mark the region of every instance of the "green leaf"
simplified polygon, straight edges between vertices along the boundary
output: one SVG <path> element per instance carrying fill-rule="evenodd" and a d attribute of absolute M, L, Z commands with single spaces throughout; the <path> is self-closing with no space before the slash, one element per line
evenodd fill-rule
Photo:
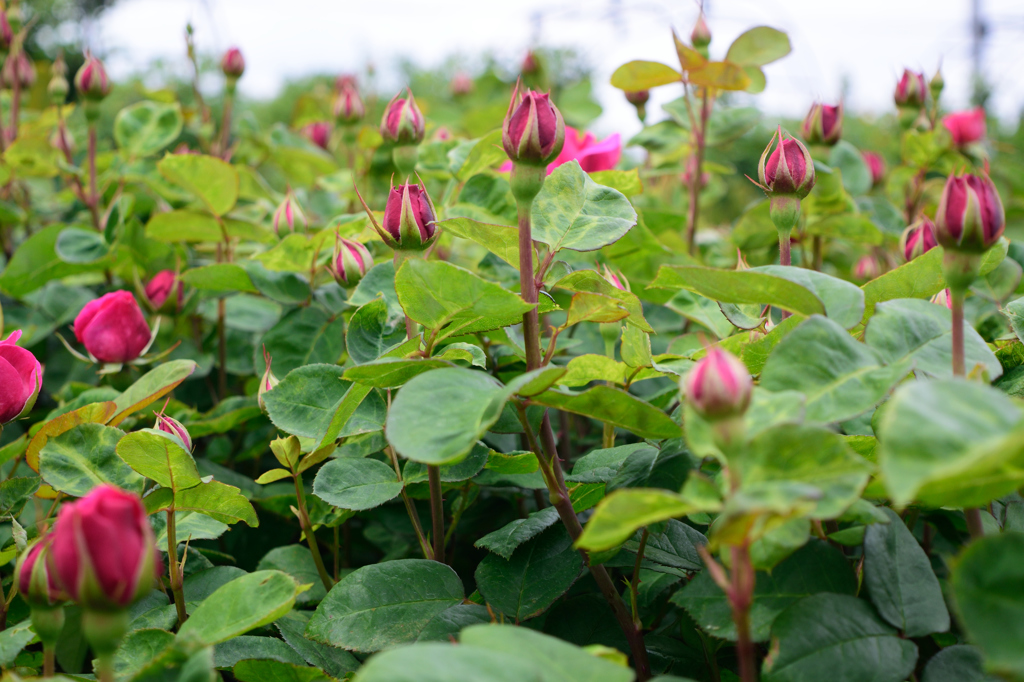
<path fill-rule="evenodd" d="M 872 186 L 872 174 L 863 158 L 861 151 L 845 140 L 841 140 L 832 147 L 829 157 L 828 163 L 831 168 L 840 170 L 844 188 L 852 195 L 859 196 L 868 192 Z"/>
<path fill-rule="evenodd" d="M 271 421 L 282 430 L 294 435 L 321 440 L 327 431 L 350 385 L 341 380 L 344 369 L 336 365 L 315 364 L 298 367 L 292 371 L 271 391 L 265 394 L 264 398 Z"/>
<path fill-rule="evenodd" d="M 264 663 L 273 664 L 281 663 L 305 667 L 305 661 L 287 644 L 281 640 L 273 637 L 243 635 L 226 641 L 217 645 L 214 652 L 214 665 L 218 670 L 230 669 L 243 661 L 253 664 L 260 664 Z M 321 671 L 315 671 L 324 681 L 329 682 Z"/>
<path fill-rule="evenodd" d="M 955 645 L 946 647 L 934 655 L 928 662 L 921 678 L 921 682 L 1000 682 L 1000 678 L 985 674 L 984 669 L 984 661 L 981 653 L 976 647 L 965 645 Z"/>
<path fill-rule="evenodd" d="M 373 266 L 360 281 L 352 293 L 348 301 L 350 305 L 358 307 L 366 304 L 380 297 L 385 300 L 390 318 L 404 315 L 395 290 L 395 269 L 393 261 L 386 261 Z"/>
<path fill-rule="evenodd" d="M 492 622 L 492 616 L 485 606 L 473 603 L 457 604 L 442 612 L 429 621 L 420 633 L 416 642 L 450 642 L 453 638 L 457 638 L 461 630 L 468 626 Z"/>
<path fill-rule="evenodd" d="M 570 588 L 579 576 L 583 566 L 583 558 L 572 546 L 572 540 L 565 528 L 560 525 L 545 531 L 538 536 L 517 548 L 508 560 L 496 554 L 488 554 L 479 564 L 475 573 L 477 587 L 490 606 L 518 622 L 540 615 Z"/>
<path fill-rule="evenodd" d="M 475 143 L 464 161 L 454 175 L 462 182 L 465 182 L 475 175 L 498 165 L 505 161 L 507 157 L 502 146 L 502 132 L 500 128 L 490 132 Z"/>
<path fill-rule="evenodd" d="M 26 620 L 12 627 L 9 627 L 0 633 L 0 663 L 4 668 L 8 668 L 14 663 L 17 656 L 36 636 L 32 629 L 30 620 Z"/>
<path fill-rule="evenodd" d="M 616 242 L 636 224 L 637 216 L 627 198 L 619 191 L 596 184 L 580 167 L 578 161 L 571 161 L 556 168 L 548 177 L 533 203 L 532 218 L 533 239 L 549 245 L 554 253 L 564 248 L 578 251 L 593 251 Z"/>
<path fill-rule="evenodd" d="M 699 67 L 688 70 L 687 80 L 690 84 L 704 87 L 735 91 L 747 90 L 753 83 L 752 78 L 746 73 L 746 67 L 730 61 L 723 61 L 719 62 L 707 62 Z"/>
<path fill-rule="evenodd" d="M 115 117 L 113 135 L 118 146 L 132 157 L 142 157 L 154 154 L 175 141 L 181 132 L 183 125 L 183 118 L 180 104 L 149 101 L 142 101 L 124 108 Z"/>
<path fill-rule="evenodd" d="M 680 73 L 671 67 L 659 62 L 635 60 L 618 67 L 613 73 L 610 81 L 612 86 L 628 92 L 635 91 L 647 90 L 660 86 L 680 82 L 682 77 Z"/>
<path fill-rule="evenodd" d="M 340 359 L 344 351 L 344 321 L 340 316 L 336 317 L 317 305 L 295 309 L 286 315 L 263 336 L 261 343 L 272 357 L 275 372 L 279 377 L 305 365 L 320 363 L 334 364 Z M 262 372 L 262 363 L 257 370 Z"/>
<path fill-rule="evenodd" d="M 245 269 L 240 265 L 232 263 L 219 263 L 190 269 L 182 273 L 182 281 L 186 284 L 200 290 L 219 292 L 236 292 L 259 293 Z"/>
<path fill-rule="evenodd" d="M 83 497 L 98 484 L 109 483 L 141 495 L 144 485 L 144 479 L 132 470 L 116 453 L 117 442 L 125 435 L 121 430 L 93 423 L 76 425 L 69 430 L 46 441 L 39 453 L 39 471 L 44 481 L 56 490 L 74 497 Z"/>
<path fill-rule="evenodd" d="M 517 519 L 494 531 L 482 537 L 474 543 L 475 547 L 484 548 L 506 559 L 510 559 L 517 547 L 536 536 L 560 520 L 557 511 L 554 507 L 547 507 L 539 511 L 534 512 L 524 519 Z"/>
<path fill-rule="evenodd" d="M 805 287 L 775 274 L 750 270 L 741 271 L 721 270 L 699 266 L 678 266 L 662 265 L 650 287 L 675 290 L 684 288 L 716 301 L 737 304 L 766 304 L 804 315 L 825 314 L 825 306 L 819 298 Z"/>
<path fill-rule="evenodd" d="M 567 275 L 554 284 L 554 288 L 559 288 L 576 293 L 588 293 L 602 295 L 619 301 L 629 313 L 628 322 L 646 332 L 653 333 L 654 329 L 650 326 L 644 317 L 641 302 L 636 295 L 630 292 L 621 290 L 615 287 L 594 270 L 581 270 Z"/>
<path fill-rule="evenodd" d="M 348 368 L 344 374 L 344 379 L 383 389 L 400 387 L 416 376 L 428 371 L 452 366 L 447 362 L 441 360 L 417 358 L 387 358 Z"/>
<path fill-rule="evenodd" d="M 864 539 L 864 581 L 873 602 L 882 618 L 909 637 L 921 637 L 934 633 L 948 631 L 950 620 L 939 583 L 932 568 L 930 559 L 899 516 L 890 509 L 882 507 L 881 511 L 887 515 L 889 522 L 872 524 L 867 527 Z"/>
<path fill-rule="evenodd" d="M 577 547 L 593 551 L 602 551 L 614 548 L 627 540 L 639 529 L 657 522 L 690 514 L 699 511 L 703 511 L 678 494 L 659 489 L 628 488 L 618 490 L 606 496 L 598 505 L 576 543 Z"/>
<path fill-rule="evenodd" d="M 163 487 L 178 491 L 199 485 L 201 481 L 192 455 L 182 447 L 179 440 L 153 428 L 125 435 L 117 444 L 117 454 L 135 471 Z"/>
<path fill-rule="evenodd" d="M 174 634 L 165 630 L 152 628 L 143 628 L 130 633 L 123 640 L 115 655 L 113 663 L 114 671 L 119 679 L 130 679 L 174 642 Z"/>
<path fill-rule="evenodd" d="M 116 411 L 108 423 L 112 426 L 116 426 L 133 413 L 141 410 L 172 391 L 194 372 L 197 364 L 191 360 L 174 360 L 162 364 L 149 371 L 117 397 L 114 402 Z"/>
<path fill-rule="evenodd" d="M 232 672 L 233 677 L 241 682 L 332 682 L 332 679 L 319 669 L 276 660 L 271 660 L 261 657 L 261 660 L 243 660 L 234 665 Z"/>
<path fill-rule="evenodd" d="M 1013 400 L 997 389 L 963 379 L 916 381 L 901 386 L 886 405 L 878 425 L 878 459 L 886 490 L 897 508 L 902 508 L 915 500 L 930 506 L 980 506 L 1024 486 L 1024 416 Z"/>
<path fill-rule="evenodd" d="M 67 227 L 60 233 L 54 246 L 56 252 L 60 259 L 68 263 L 77 264 L 88 264 L 97 262 L 106 257 L 110 251 L 110 246 L 101 234 L 94 230 L 75 227 Z"/>
<path fill-rule="evenodd" d="M 177 638 L 182 641 L 191 641 L 209 645 L 217 644 L 262 626 L 270 624 L 292 609 L 298 589 L 293 579 L 281 571 L 269 570 L 247 574 L 233 580 L 219 588 L 202 602 L 179 629 Z"/>
<path fill-rule="evenodd" d="M 544 669 L 528 659 L 475 647 L 445 643 L 419 643 L 414 645 L 394 648 L 371 657 L 358 672 L 358 682 L 451 682 L 455 680 L 471 680 L 475 682 L 519 682 L 544 679 Z"/>
<path fill-rule="evenodd" d="M 1018 678 L 1024 675 L 1024 649 L 1019 645 L 1024 639 L 1024 592 L 1019 588 L 1024 581 L 1024 535 L 1016 532 L 978 538 L 968 545 L 954 566 L 951 583 L 959 623 L 964 627 L 969 638 L 983 653 L 987 670 L 1002 677 Z"/>
<path fill-rule="evenodd" d="M 233 208 L 237 200 L 240 182 L 238 173 L 230 164 L 211 156 L 188 154 L 173 154 L 166 156 L 157 163 L 157 168 L 167 180 L 184 188 L 196 196 L 215 216 L 222 216 Z"/>
<path fill-rule="evenodd" d="M 826 274 L 803 268 L 770 265 L 751 269 L 746 272 L 760 272 L 786 279 L 802 286 L 817 296 L 824 306 L 826 316 L 848 330 L 857 325 L 862 318 L 864 310 L 864 293 L 853 284 Z"/>
<path fill-rule="evenodd" d="M 511 392 L 486 373 L 460 368 L 443 368 L 421 374 L 408 382 L 399 392 L 392 404 L 387 418 L 386 433 L 388 441 L 401 456 L 427 464 L 447 464 L 457 461 L 467 454 L 498 419 Z"/>
<path fill-rule="evenodd" d="M 638 167 L 630 170 L 612 170 L 596 171 L 588 174 L 593 182 L 601 186 L 605 186 L 613 189 L 628 197 L 636 196 L 643 193 L 643 186 Z"/>
<path fill-rule="evenodd" d="M 768 357 L 761 374 L 760 386 L 771 391 L 797 390 L 807 396 L 806 419 L 811 422 L 828 423 L 848 420 L 869 410 L 882 401 L 892 388 L 911 371 L 910 361 L 901 361 L 889 366 L 882 366 L 878 354 L 866 345 L 856 341 L 840 326 L 827 318 L 813 316 L 802 323 L 785 337 Z"/>
<path fill-rule="evenodd" d="M 175 526 L 178 539 L 205 540 L 215 540 L 229 530 L 228 525 L 199 512 L 184 511 L 175 513 Z M 150 519 L 154 530 L 157 547 L 167 548 L 166 522 L 166 515 L 157 514 Z"/>
<path fill-rule="evenodd" d="M 518 229 L 513 227 L 480 222 L 463 217 L 458 217 L 439 222 L 437 226 L 449 233 L 461 238 L 470 240 L 479 244 L 513 267 L 519 268 Z"/>
<path fill-rule="evenodd" d="M 652 570 L 663 571 L 665 566 L 683 571 L 698 571 L 704 567 L 697 550 L 698 546 L 705 546 L 708 542 L 706 537 L 696 529 L 676 519 L 669 520 L 648 530 L 649 534 L 644 553 L 645 567 L 649 566 Z M 640 533 L 638 533 L 623 544 L 623 548 L 635 555 L 639 548 Z M 656 530 L 661 524 L 665 529 L 661 531 Z"/>
<path fill-rule="evenodd" d="M 650 404 L 620 389 L 607 386 L 599 385 L 579 393 L 557 390 L 550 390 L 533 397 L 532 402 L 596 419 L 627 430 L 641 437 L 658 440 L 666 438 L 678 437 L 681 433 L 681 428 L 663 412 Z"/>
<path fill-rule="evenodd" d="M 826 237 L 830 239 L 841 239 L 857 243 L 880 246 L 885 243 L 885 236 L 866 215 L 846 214 L 830 215 L 818 220 L 809 223 L 804 229 L 807 234 Z"/>
<path fill-rule="evenodd" d="M 297 595 L 296 604 L 300 606 L 317 604 L 322 600 L 326 593 L 311 552 L 305 545 L 294 544 L 277 547 L 268 552 L 258 563 L 257 570 L 279 570 L 291 576 L 298 585 L 311 585 L 308 590 Z"/>
<path fill-rule="evenodd" d="M 895 632 L 881 621 L 864 601 L 851 596 L 832 594 L 819 594 L 804 599 L 779 616 L 772 629 L 773 640 L 779 645 L 773 656 L 766 660 L 763 670 L 763 682 L 790 682 L 828 679 L 834 682 L 856 682 L 868 679 L 878 682 L 899 682 L 906 679 L 914 669 L 917 658 L 917 647 L 913 642 L 897 637 Z"/>
<path fill-rule="evenodd" d="M 440 480 L 444 483 L 452 483 L 465 481 L 474 477 L 482 471 L 489 457 L 489 449 L 479 442 L 471 451 L 467 457 L 456 463 L 439 467 Z M 426 465 L 419 462 L 408 461 L 402 470 L 403 481 L 407 484 L 428 482 L 428 470 Z"/>
<path fill-rule="evenodd" d="M 104 263 L 74 264 L 62 260 L 55 250 L 56 244 L 60 234 L 66 229 L 66 223 L 60 222 L 48 226 L 38 231 L 19 244 L 0 276 L 0 290 L 12 297 L 20 298 L 38 289 L 50 281 L 78 274 L 102 270 Z"/>
<path fill-rule="evenodd" d="M 251 527 L 257 527 L 260 523 L 250 502 L 237 488 L 214 480 L 175 493 L 168 488 L 160 488 L 147 495 L 144 499 L 147 513 L 151 514 L 171 508 L 180 511 L 190 511 L 202 513 L 222 523 L 231 524 L 243 521 Z"/>
<path fill-rule="evenodd" d="M 287 616 L 278 620 L 275 624 L 286 642 L 300 654 L 309 664 L 319 668 L 337 679 L 343 679 L 347 673 L 355 671 L 360 666 L 360 662 L 347 651 L 315 642 L 305 637 L 305 629 L 308 621 L 302 612 L 294 611 Z"/>
<path fill-rule="evenodd" d="M 520 296 L 482 278 L 467 270 L 443 261 L 427 261 L 420 259 L 407 259 L 396 273 L 395 284 L 399 300 L 407 315 L 430 330 L 440 330 L 436 342 L 454 335 L 461 335 L 501 328 L 520 322 L 524 313 L 535 306 L 522 300 Z"/>
<path fill-rule="evenodd" d="M 727 60 L 746 66 L 763 66 L 782 58 L 789 54 L 791 50 L 789 38 L 785 33 L 766 26 L 760 26 L 748 30 L 735 39 L 730 46 L 726 55 Z"/>
<path fill-rule="evenodd" d="M 555 637 L 549 636 L 525 627 L 506 625 L 485 624 L 472 626 L 462 631 L 460 641 L 462 646 L 510 654 L 522 660 L 531 661 L 544 672 L 541 676 L 523 679 L 534 679 L 540 682 L 632 682 L 635 673 L 628 668 L 611 662 Z"/>
<path fill-rule="evenodd" d="M 11 477 L 0 483 L 0 516 L 8 516 L 17 517 L 29 499 L 40 487 L 40 479 L 33 477 Z"/>
<path fill-rule="evenodd" d="M 868 346 L 876 350 L 887 365 L 907 358 L 912 361 L 916 372 L 939 378 L 952 378 L 952 330 L 951 313 L 947 307 L 918 299 L 898 299 L 878 304 L 867 326 L 865 341 Z M 996 379 L 1004 373 L 998 360 L 982 338 L 970 324 L 964 324 L 964 340 L 965 366 L 970 369 L 978 365 L 983 366 L 991 379 Z"/>
<path fill-rule="evenodd" d="M 386 351 L 403 342 L 407 335 L 402 317 L 389 315 L 387 304 L 381 297 L 360 307 L 350 318 L 345 337 L 346 344 L 349 355 L 356 364 L 366 363 L 380 358 Z"/>
<path fill-rule="evenodd" d="M 398 496 L 402 491 L 403 483 L 398 480 L 394 469 L 381 461 L 370 459 L 336 459 L 321 467 L 314 481 L 313 492 L 327 503 L 347 510 L 361 510 L 372 509 Z"/>
<path fill-rule="evenodd" d="M 771 573 L 757 571 L 753 600 L 750 610 L 751 637 L 755 641 L 767 641 L 773 622 L 787 609 L 805 597 L 820 593 L 834 593 L 838 595 L 855 595 L 857 591 L 857 578 L 842 552 L 823 541 L 813 540 L 773 568 Z M 736 641 L 737 635 L 728 599 L 706 571 L 702 571 L 687 585 L 671 598 L 671 602 L 684 608 L 703 630 L 715 637 Z"/>
<path fill-rule="evenodd" d="M 358 652 L 372 652 L 415 640 L 423 626 L 439 613 L 463 600 L 464 590 L 457 574 L 444 563 L 418 559 L 402 559 L 364 566 L 352 572 L 336 584 L 317 608 L 307 627 L 306 636 L 315 641 Z"/>

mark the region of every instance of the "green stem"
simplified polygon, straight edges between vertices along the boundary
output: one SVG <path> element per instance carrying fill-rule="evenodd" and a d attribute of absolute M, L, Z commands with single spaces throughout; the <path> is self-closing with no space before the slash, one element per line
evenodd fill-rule
<path fill-rule="evenodd" d="M 166 524 L 168 556 L 168 568 L 171 587 L 177 613 L 179 627 L 184 624 L 188 617 L 185 604 L 182 581 L 182 576 L 177 559 L 177 547 L 175 511 L 169 508 L 166 513 L 167 522 Z"/>
<path fill-rule="evenodd" d="M 114 654 L 107 654 L 109 655 L 98 656 L 96 666 L 97 679 L 101 682 L 115 682 L 114 663 Z"/>
<path fill-rule="evenodd" d="M 412 501 L 409 497 L 403 484 L 401 495 L 422 552 L 426 559 L 434 559 L 433 551 L 424 534 L 417 511 Z M 394 468 L 399 482 L 402 482 L 401 470 L 396 453 L 392 447 L 388 446 L 385 450 L 391 459 Z"/>
<path fill-rule="evenodd" d="M 326 591 L 330 591 L 333 586 L 333 581 L 326 569 L 320 551 L 308 514 L 305 498 L 305 493 L 301 473 L 295 473 L 293 479 L 295 486 L 300 523 L 307 540 L 310 549 L 319 575 Z"/>
<path fill-rule="evenodd" d="M 43 678 L 52 678 L 55 674 L 55 645 L 43 645 Z"/>
<path fill-rule="evenodd" d="M 964 342 L 964 308 L 965 290 L 951 288 L 950 293 L 952 301 L 952 367 L 953 375 L 957 377 L 965 377 Z"/>
<path fill-rule="evenodd" d="M 444 563 L 445 559 L 445 540 L 443 503 L 439 465 L 427 465 L 430 494 L 432 525 L 433 554 L 435 560 Z"/>
<path fill-rule="evenodd" d="M 638 631 L 643 627 L 639 617 L 637 605 L 638 597 L 638 587 L 640 583 L 640 572 L 646 544 L 649 536 L 648 528 L 644 527 L 637 552 L 632 579 L 630 583 L 631 601 L 634 625 Z"/>
<path fill-rule="evenodd" d="M 96 163 L 97 145 L 97 135 L 95 123 L 90 123 L 88 127 L 88 149 L 87 153 L 89 172 L 89 203 L 91 211 L 98 216 L 98 199 Z M 99 229 L 103 228 L 96 219 L 96 221 Z"/>
<path fill-rule="evenodd" d="M 538 301 L 538 293 L 534 276 L 533 259 L 533 246 L 531 220 L 532 200 L 518 202 L 518 216 L 521 294 L 526 303 L 535 305 Z M 531 371 L 541 366 L 539 317 L 536 305 L 523 315 L 523 327 L 527 369 Z"/>
<path fill-rule="evenodd" d="M 221 157 L 225 157 L 227 153 L 231 123 L 234 95 L 235 87 L 227 87 L 225 91 L 223 115 L 222 117 L 220 141 L 218 145 L 218 152 Z"/>
<path fill-rule="evenodd" d="M 737 630 L 737 657 L 739 665 L 739 674 L 741 682 L 757 682 L 758 675 L 756 649 L 750 633 L 750 610 L 755 582 L 755 574 L 750 559 L 748 546 L 732 547 L 732 588 L 730 596 L 734 623 Z"/>

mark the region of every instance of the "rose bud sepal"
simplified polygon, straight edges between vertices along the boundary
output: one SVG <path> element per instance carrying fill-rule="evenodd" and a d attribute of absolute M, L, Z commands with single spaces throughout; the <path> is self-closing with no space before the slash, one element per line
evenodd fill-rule
<path fill-rule="evenodd" d="M 30 606 L 33 629 L 46 649 L 53 650 L 64 624 L 65 616 L 62 604 L 68 599 L 57 583 L 49 565 L 48 556 L 52 535 L 43 537 L 23 552 L 16 565 L 15 572 L 15 581 L 20 594 Z"/>

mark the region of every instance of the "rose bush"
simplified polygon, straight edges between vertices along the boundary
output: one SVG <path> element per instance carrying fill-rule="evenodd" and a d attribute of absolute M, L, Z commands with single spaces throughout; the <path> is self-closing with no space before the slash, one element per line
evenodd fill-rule
<path fill-rule="evenodd" d="M 112 82 L 98 55 L 42 55 L 53 35 L 25 47 L 36 26 L 12 4 L 0 16 L 4 82 L 0 204 L 0 498 L 0 665 L 10 680 L 63 674 L 65 679 L 416 682 L 818 681 L 959 682 L 1024 676 L 1024 496 L 1024 353 L 1023 136 L 986 123 L 984 109 L 949 114 L 940 77 L 907 70 L 893 87 L 895 111 L 877 118 L 809 100 L 806 119 L 778 121 L 751 106 L 791 47 L 786 34 L 761 25 L 720 46 L 702 15 L 691 31 L 662 37 L 679 64 L 632 60 L 611 74 L 640 132 L 608 130 L 583 66 L 572 53 L 531 50 L 513 75 L 500 62 L 456 63 L 431 72 L 410 70 L 401 93 L 373 91 L 371 72 L 310 79 L 270 103 L 248 100 L 236 86 L 258 66 L 233 47 L 218 59 L 199 54 L 187 30 L 188 80 Z"/>

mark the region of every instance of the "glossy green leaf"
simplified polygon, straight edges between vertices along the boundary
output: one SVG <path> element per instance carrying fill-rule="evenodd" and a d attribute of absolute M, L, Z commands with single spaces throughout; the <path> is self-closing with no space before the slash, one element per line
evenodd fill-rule
<path fill-rule="evenodd" d="M 643 438 L 660 439 L 676 437 L 681 433 L 680 427 L 662 411 L 622 390 L 607 386 L 599 385 L 579 393 L 557 390 L 550 390 L 533 397 L 532 402 L 596 419 L 627 430 Z"/>
<path fill-rule="evenodd" d="M 109 253 L 111 248 L 102 235 L 94 230 L 75 227 L 66 227 L 59 235 L 54 246 L 56 254 L 65 262 L 75 264 L 87 264 L 94 263 L 106 257 Z"/>
<path fill-rule="evenodd" d="M 298 665 L 291 663 L 263 658 L 259 660 L 243 660 L 234 665 L 232 672 L 233 677 L 241 682 L 331 682 L 331 678 L 317 668 Z"/>
<path fill-rule="evenodd" d="M 751 269 L 745 272 L 760 272 L 786 279 L 802 286 L 815 295 L 824 305 L 825 315 L 843 327 L 849 329 L 853 327 L 861 320 L 864 310 L 864 293 L 853 284 L 826 274 L 803 268 L 770 265 Z"/>
<path fill-rule="evenodd" d="M 657 276 L 650 286 L 654 288 L 671 289 L 685 289 L 702 295 L 715 301 L 738 304 L 769 304 L 796 313 L 808 315 L 825 313 L 825 306 L 819 298 L 805 287 L 773 273 L 752 271 L 721 270 L 696 266 L 674 266 L 664 265 L 659 270 Z"/>
<path fill-rule="evenodd" d="M 616 547 L 631 537 L 636 530 L 654 523 L 704 510 L 699 509 L 680 495 L 659 489 L 628 488 L 619 490 L 606 496 L 598 505 L 576 543 L 578 547 L 593 551 L 602 551 Z"/>
<path fill-rule="evenodd" d="M 977 648 L 967 645 L 953 645 L 945 648 L 938 652 L 927 662 L 920 682 L 999 682 L 1000 678 L 985 673 L 983 655 Z"/>
<path fill-rule="evenodd" d="M 216 590 L 200 604 L 180 628 L 177 636 L 179 640 L 199 642 L 208 645 L 213 645 L 275 621 L 290 610 L 294 605 L 298 587 L 292 578 L 283 572 L 270 570 L 246 574 L 229 582 Z"/>
<path fill-rule="evenodd" d="M 345 576 L 328 594 L 318 607 L 307 627 L 306 636 L 315 641 L 358 652 L 372 652 L 415 640 L 421 628 L 436 615 L 463 600 L 464 590 L 457 574 L 443 563 L 419 559 L 401 559 L 362 567 Z"/>
<path fill-rule="evenodd" d="M 243 635 L 228 640 L 217 645 L 214 652 L 214 665 L 218 670 L 231 669 L 242 661 L 255 665 L 284 663 L 293 666 L 305 667 L 305 661 L 289 646 L 281 640 L 273 637 Z M 326 682 L 327 679 L 320 670 L 315 672 Z"/>
<path fill-rule="evenodd" d="M 166 155 L 157 165 L 157 169 L 167 180 L 184 188 L 196 196 L 210 212 L 217 216 L 222 216 L 233 208 L 238 197 L 239 185 L 239 174 L 230 164 L 211 156 L 187 154 Z"/>
<path fill-rule="evenodd" d="M 355 363 L 360 364 L 370 362 L 379 358 L 387 351 L 405 340 L 406 332 L 404 321 L 401 317 L 389 315 L 386 302 L 381 298 L 361 306 L 350 318 L 345 336 L 346 345 L 349 355 Z"/>
<path fill-rule="evenodd" d="M 507 263 L 517 268 L 519 267 L 518 228 L 481 222 L 462 217 L 439 221 L 438 226 L 453 235 L 476 242 Z"/>
<path fill-rule="evenodd" d="M 263 336 L 261 344 L 273 358 L 273 368 L 277 376 L 285 375 L 293 370 L 310 364 L 321 363 L 334 364 L 340 359 L 344 351 L 344 320 L 339 316 L 334 316 L 318 305 L 295 309 L 286 315 Z M 262 361 L 257 371 L 262 372 Z"/>
<path fill-rule="evenodd" d="M 119 147 L 133 157 L 142 157 L 154 154 L 175 141 L 181 132 L 183 125 L 183 118 L 180 104 L 149 101 L 142 101 L 124 108 L 115 116 L 113 134 Z"/>
<path fill-rule="evenodd" d="M 138 473 L 154 481 L 163 487 L 178 491 L 199 485 L 201 481 L 192 455 L 183 448 L 179 440 L 161 431 L 147 429 L 126 435 L 117 443 L 117 455 Z"/>
<path fill-rule="evenodd" d="M 172 360 L 156 367 L 145 374 L 115 399 L 115 412 L 108 422 L 110 426 L 116 426 L 133 413 L 141 410 L 172 391 L 194 372 L 197 365 L 193 360 Z"/>
<path fill-rule="evenodd" d="M 451 682 L 455 680 L 472 680 L 476 682 L 522 682 L 526 680 L 543 679 L 544 668 L 522 657 L 475 647 L 445 643 L 420 643 L 411 646 L 397 647 L 371 657 L 359 671 L 357 678 L 358 682 Z"/>
<path fill-rule="evenodd" d="M 376 507 L 398 496 L 402 491 L 403 483 L 398 480 L 394 469 L 385 463 L 371 459 L 336 459 L 321 467 L 314 481 L 313 493 L 328 503 L 339 508 L 354 510 L 364 510 Z"/>
<path fill-rule="evenodd" d="M 348 382 L 342 380 L 344 369 L 336 365 L 313 364 L 300 367 L 290 373 L 271 391 L 264 395 L 269 417 L 276 426 L 291 434 L 314 439 L 324 444 L 342 435 L 352 435 L 378 430 L 383 427 L 383 405 L 369 387 L 360 385 L 358 389 Z"/>
<path fill-rule="evenodd" d="M 343 679 L 347 673 L 355 671 L 360 666 L 360 662 L 347 651 L 313 641 L 305 637 L 305 630 L 308 620 L 304 613 L 294 611 L 274 623 L 287 643 L 294 649 L 310 664 L 338 679 Z"/>
<path fill-rule="evenodd" d="M 554 253 L 564 248 L 579 251 L 592 251 L 613 243 L 622 237 L 637 222 L 637 216 L 628 200 L 620 191 L 595 184 L 574 160 L 556 168 L 547 179 L 533 203 L 532 217 L 533 239 L 549 245 Z"/>
<path fill-rule="evenodd" d="M 115 674 L 122 679 L 130 679 L 148 663 L 174 643 L 174 634 L 163 629 L 143 628 L 129 633 L 122 642 L 115 655 L 113 665 Z"/>
<path fill-rule="evenodd" d="M 553 506 L 532 513 L 525 519 L 517 519 L 494 531 L 482 537 L 474 543 L 474 547 L 485 548 L 497 554 L 507 560 L 511 558 L 515 549 L 559 521 L 557 511 Z"/>
<path fill-rule="evenodd" d="M 49 438 L 39 451 L 39 471 L 44 481 L 56 490 L 74 497 L 83 497 L 97 485 L 109 483 L 141 495 L 145 480 L 132 470 L 116 453 L 117 442 L 125 435 L 121 430 L 95 423 L 86 423 L 78 425 L 59 435 Z"/>
<path fill-rule="evenodd" d="M 181 511 L 199 512 L 225 524 L 232 524 L 242 521 L 253 528 L 259 525 L 258 518 L 250 502 L 237 488 L 214 480 L 174 493 L 170 489 L 160 488 L 147 495 L 144 500 L 147 512 L 150 514 L 172 508 Z"/>

